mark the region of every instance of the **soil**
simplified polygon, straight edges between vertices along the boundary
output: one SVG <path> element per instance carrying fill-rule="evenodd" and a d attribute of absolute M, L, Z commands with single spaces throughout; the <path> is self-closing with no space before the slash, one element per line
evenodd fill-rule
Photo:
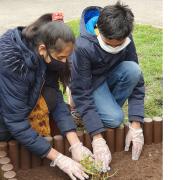
<path fill-rule="evenodd" d="M 153 144 L 151 145 L 146 145 L 144 146 L 143 151 L 139 160 L 137 161 L 132 161 L 131 158 L 131 151 L 127 152 L 117 152 L 113 154 L 113 159 L 111 165 L 111 170 L 110 174 L 113 174 L 117 170 L 117 174 L 110 179 L 115 180 L 162 180 L 162 144 Z M 28 170 L 20 170 L 17 175 L 18 175 L 18 180 L 68 180 L 69 178 L 62 172 L 58 169 L 57 168 L 43 167 L 37 167 L 39 168 Z"/>

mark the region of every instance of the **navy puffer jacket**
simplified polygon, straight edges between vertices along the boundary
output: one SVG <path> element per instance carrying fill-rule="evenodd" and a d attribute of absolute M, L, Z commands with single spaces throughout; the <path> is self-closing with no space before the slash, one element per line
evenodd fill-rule
<path fill-rule="evenodd" d="M 46 76 L 47 72 L 47 68 L 46 64 L 42 58 L 38 56 L 36 52 L 28 47 L 26 41 L 22 37 L 22 28 L 15 28 L 17 29 L 10 30 L 0 37 L 0 118 L 1 124 L 3 123 L 6 129 L 4 131 L 8 130 L 12 135 L 16 139 L 21 143 L 25 145 L 31 152 L 42 157 L 46 156 L 49 151 L 51 147 L 49 143 L 42 137 L 37 134 L 31 127 L 28 120 L 28 116 L 35 106 L 41 92 L 43 86 L 48 86 L 54 88 L 57 98 L 56 106 L 52 113 L 53 117 L 61 131 L 64 135 L 67 131 L 74 130 L 76 127 L 65 103 L 64 103 L 62 94 L 59 90 L 58 83 L 58 78 L 56 73 L 48 73 L 50 76 Z"/>
<path fill-rule="evenodd" d="M 108 73 L 115 67 L 119 64 L 124 61 L 133 61 L 138 63 L 138 59 L 135 46 L 132 35 L 129 36 L 131 43 L 123 50 L 116 54 L 111 54 L 105 51 L 101 48 L 96 35 L 92 33 L 92 29 L 94 32 L 94 26 L 96 22 L 93 23 L 91 28 L 88 23 L 91 19 L 98 19 L 100 13 L 101 7 L 91 6 L 93 7 L 88 7 L 83 11 L 80 22 L 80 35 L 76 41 L 76 47 L 71 57 L 72 70 L 71 93 L 77 109 L 83 118 L 86 127 L 89 133 L 93 134 L 97 134 L 104 131 L 104 127 L 97 110 L 94 102 L 93 95 L 93 91 L 105 81 Z M 134 89 L 131 95 L 128 99 L 128 106 L 129 120 L 131 121 L 137 119 L 142 122 L 144 117 L 144 98 L 145 94 L 144 81 L 143 75 L 141 75 L 140 79 L 137 85 Z"/>

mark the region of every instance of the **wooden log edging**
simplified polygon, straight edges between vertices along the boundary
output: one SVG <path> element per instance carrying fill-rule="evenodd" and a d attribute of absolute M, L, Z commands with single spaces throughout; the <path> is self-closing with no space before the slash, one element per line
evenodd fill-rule
<path fill-rule="evenodd" d="M 153 117 L 153 143 L 158 144 L 156 143 L 161 143 L 162 141 L 163 131 L 162 133 L 163 127 L 163 119 L 160 117 Z"/>
<path fill-rule="evenodd" d="M 59 135 L 55 135 L 57 136 L 54 136 L 54 148 L 61 153 L 64 154 L 65 151 L 64 146 L 64 142 L 65 144 L 63 136 Z"/>
<path fill-rule="evenodd" d="M 19 159 L 20 163 L 20 167 L 22 170 L 26 170 L 31 168 L 31 155 L 30 151 L 29 151 L 22 145 L 20 145 L 20 161 Z"/>
<path fill-rule="evenodd" d="M 119 126 L 121 127 L 115 129 L 115 152 L 120 152 L 124 150 L 125 142 L 125 129 L 124 124 L 123 126 Z"/>
<path fill-rule="evenodd" d="M 6 155 L 8 155 L 7 152 L 6 151 L 8 150 L 6 147 L 5 151 L 0 151 L 0 179 L 5 180 L 13 179 L 17 180 L 16 176 L 16 172 L 13 170 L 15 170 L 13 164 L 10 163 L 12 162 L 11 159 Z"/>
<path fill-rule="evenodd" d="M 152 144 L 153 136 L 153 120 L 150 118 L 144 118 L 144 124 L 143 128 L 144 134 L 144 143 L 148 145 L 151 144 Z"/>
<path fill-rule="evenodd" d="M 19 166 L 19 155 L 20 157 L 19 149 L 19 145 L 17 141 L 13 140 L 12 140 L 8 142 L 8 153 L 11 160 L 13 164 L 15 170 L 18 171 L 20 167 Z"/>
<path fill-rule="evenodd" d="M 115 129 L 107 128 L 105 134 L 105 139 L 110 150 L 112 154 L 115 152 Z"/>
<path fill-rule="evenodd" d="M 45 158 L 44 158 L 42 162 L 43 166 L 49 166 L 51 162 L 49 159 Z M 53 145 L 53 138 L 51 137 L 45 137 L 45 138 L 51 145 L 52 147 Z"/>
<path fill-rule="evenodd" d="M 16 172 L 20 169 L 24 169 L 24 170 L 38 167 L 39 166 L 49 166 L 50 162 L 49 160 L 42 159 L 31 153 L 22 145 L 21 145 L 14 140 L 8 142 L 0 142 L 0 160 L 4 157 L 7 164 L 11 163 L 13 164 L 13 168 Z M 155 117 L 151 118 L 144 118 L 143 132 L 144 134 L 145 145 L 149 145 L 153 143 L 157 144 L 162 142 L 163 125 L 163 121 L 162 117 Z M 112 153 L 124 151 L 125 140 L 128 130 L 129 130 L 128 123 L 126 123 L 115 129 L 109 129 L 104 133 L 104 137 Z M 70 145 L 67 139 L 60 135 L 56 135 L 53 137 L 45 137 L 46 140 L 56 149 L 60 152 L 70 157 L 71 157 L 71 152 L 70 154 L 69 149 Z M 91 143 L 92 139 L 89 134 L 85 131 L 77 131 L 78 136 L 83 145 L 92 150 L 92 148 Z M 7 155 L 11 158 L 8 161 Z M 2 167 L 1 160 L 0 162 L 0 168 Z M 10 174 L 12 173 L 7 173 Z"/>
<path fill-rule="evenodd" d="M 8 150 L 8 143 L 6 142 L 0 142 L 0 151 L 4 151 L 7 152 Z"/>
<path fill-rule="evenodd" d="M 92 140 L 90 135 L 85 131 L 84 134 L 84 146 L 85 146 L 92 151 L 92 146 L 91 142 Z"/>

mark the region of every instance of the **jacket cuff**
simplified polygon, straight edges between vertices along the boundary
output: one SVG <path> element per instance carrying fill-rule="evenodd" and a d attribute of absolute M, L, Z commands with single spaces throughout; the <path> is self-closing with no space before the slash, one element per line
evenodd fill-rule
<path fill-rule="evenodd" d="M 93 137 L 95 135 L 106 131 L 106 129 L 105 128 L 101 128 L 97 130 L 90 133 L 90 136 Z"/>
<path fill-rule="evenodd" d="M 68 124 L 67 122 L 68 122 L 69 119 L 65 119 L 63 120 L 67 123 L 61 123 L 62 122 L 58 123 L 57 122 L 58 127 L 60 130 L 62 136 L 65 136 L 66 133 L 70 131 L 76 131 L 77 126 L 76 125 L 73 120 L 70 120 Z"/>
<path fill-rule="evenodd" d="M 52 147 L 50 146 L 48 150 L 40 157 L 42 158 L 46 158 Z"/>
<path fill-rule="evenodd" d="M 144 117 L 138 116 L 129 116 L 129 120 L 130 122 L 135 121 L 142 123 L 144 123 Z"/>
<path fill-rule="evenodd" d="M 91 134 L 99 130 L 104 128 L 104 126 L 97 112 L 95 111 L 89 111 L 88 113 L 83 116 L 83 119 L 82 117 L 86 130 L 87 128 L 88 133 Z"/>

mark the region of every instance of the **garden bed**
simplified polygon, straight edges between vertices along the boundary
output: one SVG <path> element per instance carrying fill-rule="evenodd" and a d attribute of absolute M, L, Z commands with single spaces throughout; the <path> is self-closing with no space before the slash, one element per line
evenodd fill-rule
<path fill-rule="evenodd" d="M 111 165 L 111 169 L 114 170 L 109 173 L 113 174 L 117 169 L 118 171 L 116 175 L 110 179 L 115 180 L 162 180 L 162 143 L 158 143 L 160 144 L 145 145 L 143 149 L 143 151 L 139 160 L 137 161 L 132 161 L 131 158 L 131 151 L 127 152 L 121 151 L 123 152 L 117 152 L 113 154 L 113 159 Z M 42 179 L 53 180 L 64 180 L 69 179 L 63 172 L 56 168 L 52 168 L 47 166 L 45 167 L 39 167 L 34 169 L 26 170 L 19 170 L 17 174 L 18 180 L 38 180 Z"/>
<path fill-rule="evenodd" d="M 151 118 L 145 118 L 143 128 L 145 144 L 142 154 L 139 161 L 131 161 L 131 152 L 124 152 L 125 138 L 129 128 L 127 123 L 115 129 L 107 129 L 103 135 L 108 145 L 113 156 L 111 166 L 111 171 L 109 174 L 110 176 L 116 172 L 112 179 L 133 179 L 131 180 L 140 179 L 153 179 L 157 180 L 161 179 L 162 175 L 162 139 L 163 121 L 161 117 L 155 117 Z M 49 165 L 50 161 L 46 159 L 43 160 L 29 152 L 23 145 L 20 145 L 16 140 L 12 140 L 8 142 L 0 142 L 0 152 L 4 151 L 10 158 L 11 163 L 14 165 L 14 169 L 17 173 L 17 178 L 20 179 L 30 180 L 43 179 L 51 180 L 62 179 L 69 179 L 66 175 L 57 168 L 51 168 Z M 70 157 L 71 155 L 68 150 L 70 146 L 66 138 L 64 138 L 60 135 L 56 134 L 51 137 L 45 137 L 52 145 L 56 149 L 60 152 Z M 78 135 L 82 143 L 87 147 L 92 150 L 91 139 L 89 135 L 82 130 L 78 131 Z M 0 176 L 3 176 L 4 173 L 1 173 Z"/>

